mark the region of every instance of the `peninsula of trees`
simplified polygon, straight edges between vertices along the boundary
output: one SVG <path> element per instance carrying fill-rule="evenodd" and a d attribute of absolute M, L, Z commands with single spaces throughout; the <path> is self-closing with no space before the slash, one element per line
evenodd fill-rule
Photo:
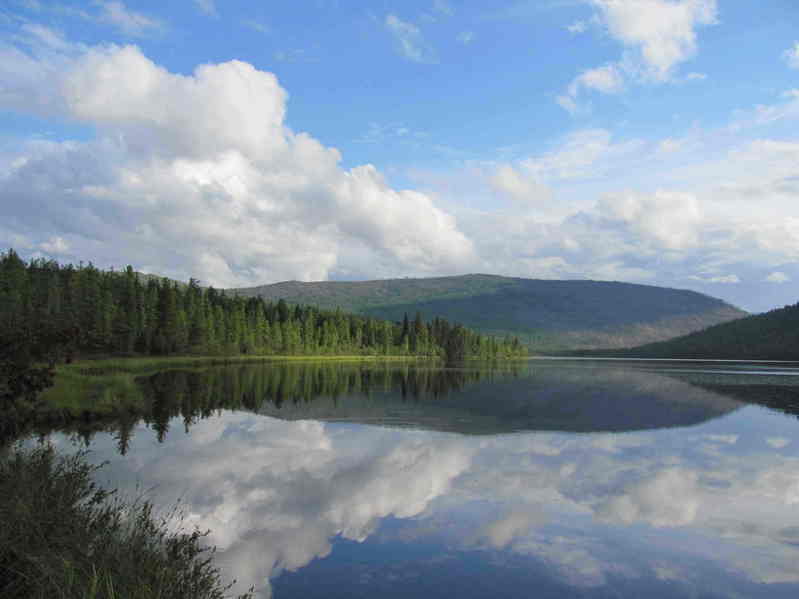
<path fill-rule="evenodd" d="M 492 359 L 520 356 L 527 352 L 517 339 L 483 336 L 439 317 L 425 323 L 420 314 L 394 321 L 344 313 L 339 309 L 333 310 L 230 294 L 202 286 L 193 278 L 186 285 L 158 277 L 144 277 L 128 267 L 123 271 L 101 271 L 91 264 L 76 266 L 38 259 L 23 261 L 13 249 L 0 255 L 0 337 L 7 347 L 16 344 L 21 352 L 31 348 L 57 348 L 68 360 L 76 356 L 103 355 L 169 355 L 189 353 L 207 355 L 400 355 L 435 356 L 454 361 L 470 358 Z"/>

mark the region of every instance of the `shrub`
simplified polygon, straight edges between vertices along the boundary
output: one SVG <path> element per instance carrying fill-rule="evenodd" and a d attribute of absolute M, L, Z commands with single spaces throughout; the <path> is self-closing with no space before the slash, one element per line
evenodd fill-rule
<path fill-rule="evenodd" d="M 180 520 L 178 507 L 159 517 L 150 502 L 142 500 L 122 501 L 115 492 L 102 489 L 92 479 L 98 467 L 88 464 L 83 453 L 61 458 L 49 445 L 34 449 L 12 448 L 0 462 L 0 595 L 6 598 L 156 599 L 223 599 L 232 586 L 225 585 L 218 570 L 213 564 L 213 551 L 202 544 L 204 533 L 196 529 L 189 533 L 172 524 Z M 249 593 L 239 598 L 251 597 Z"/>

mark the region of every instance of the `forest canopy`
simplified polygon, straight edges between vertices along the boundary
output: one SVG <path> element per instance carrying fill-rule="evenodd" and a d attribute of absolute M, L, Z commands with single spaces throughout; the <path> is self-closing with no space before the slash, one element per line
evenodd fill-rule
<path fill-rule="evenodd" d="M 527 352 L 516 338 L 499 339 L 479 334 L 439 317 L 425 323 L 420 314 L 396 322 L 302 305 L 291 305 L 283 300 L 272 302 L 255 297 L 246 298 L 200 285 L 196 278 L 184 283 L 138 273 L 129 266 L 122 271 L 101 270 L 92 265 L 62 265 L 54 261 L 35 258 L 25 262 L 13 249 L 0 255 L 0 337 L 15 346 L 14 355 L 27 354 L 31 359 L 53 363 L 57 359 L 105 355 L 164 355 L 187 354 L 214 355 L 396 355 L 434 356 L 453 361 L 471 358 L 493 359 L 519 356 Z"/>

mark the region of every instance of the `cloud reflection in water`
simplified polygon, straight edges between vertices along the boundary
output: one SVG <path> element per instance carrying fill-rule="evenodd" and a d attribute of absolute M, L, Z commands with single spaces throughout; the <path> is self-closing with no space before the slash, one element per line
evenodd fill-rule
<path fill-rule="evenodd" d="M 478 556 L 473 576 L 491 573 L 510 584 L 522 574 L 548 580 L 562 593 L 571 588 L 583 593 L 629 589 L 665 589 L 663 596 L 689 596 L 710 591 L 724 597 L 739 591 L 764 596 L 790 596 L 799 590 L 799 453 L 790 440 L 795 433 L 795 420 L 754 406 L 730 410 L 722 396 L 694 389 L 692 410 L 706 398 L 715 417 L 692 426 L 616 433 L 524 432 L 485 435 L 365 425 L 354 422 L 280 419 L 261 414 L 223 410 L 183 431 L 175 417 L 163 444 L 157 444 L 144 425 L 138 427 L 125 457 L 115 455 L 116 442 L 109 434 L 94 437 L 92 459 L 112 461 L 105 471 L 115 485 L 132 490 L 139 481 L 163 505 L 181 499 L 191 523 L 208 530 L 226 575 L 237 578 L 243 588 L 260 584 L 263 597 L 272 594 L 269 580 L 289 571 L 313 572 L 325 557 L 342 572 L 371 563 L 374 570 L 387 567 L 374 562 L 382 547 L 391 547 L 391 559 L 417 569 L 416 574 L 448 580 Z M 635 393 L 656 394 L 653 405 L 676 390 L 692 390 L 688 383 L 656 380 L 644 390 L 642 378 Z M 357 579 L 376 584 L 380 571 L 360 571 Z M 434 561 L 421 556 L 433 546 L 441 548 Z M 450 405 L 439 399 L 435 409 L 449 415 Z M 459 411 L 471 406 L 467 393 L 460 396 Z M 405 420 L 421 407 L 406 406 Z M 370 400 L 372 410 L 381 403 L 378 396 Z M 296 419 L 297 409 L 285 414 Z"/>

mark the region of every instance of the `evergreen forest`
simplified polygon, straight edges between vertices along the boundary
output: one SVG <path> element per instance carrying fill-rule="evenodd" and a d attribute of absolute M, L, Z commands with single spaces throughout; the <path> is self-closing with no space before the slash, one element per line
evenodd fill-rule
<path fill-rule="evenodd" d="M 397 322 L 300 305 L 291 305 L 283 300 L 274 302 L 255 297 L 246 298 L 200 285 L 194 278 L 187 284 L 137 273 L 129 266 L 123 271 L 101 270 L 92 265 L 61 265 L 54 261 L 39 259 L 24 260 L 12 249 L 0 255 L 0 341 L 7 352 L 53 363 L 62 358 L 69 362 L 78 357 L 156 355 L 160 356 L 179 355 L 398 355 L 442 357 L 451 363 L 470 358 L 491 359 L 521 356 L 527 351 L 517 339 L 484 336 L 439 317 L 425 323 L 420 315 Z"/>
<path fill-rule="evenodd" d="M 763 313 L 716 325 L 694 333 L 666 341 L 644 345 L 623 350 L 600 350 L 592 352 L 574 352 L 581 354 L 621 357 L 711 359 L 799 361 L 799 303 Z"/>

